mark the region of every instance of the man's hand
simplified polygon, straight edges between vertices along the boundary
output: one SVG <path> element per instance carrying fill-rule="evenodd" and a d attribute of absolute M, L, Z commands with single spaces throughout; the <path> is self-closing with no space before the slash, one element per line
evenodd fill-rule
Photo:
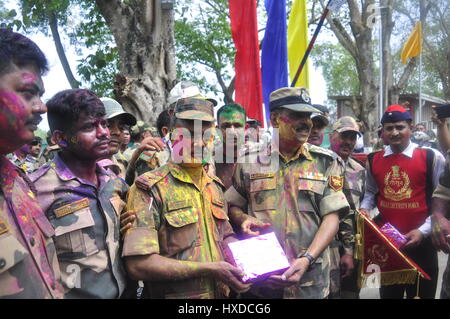
<path fill-rule="evenodd" d="M 424 237 L 421 231 L 417 229 L 414 229 L 404 235 L 407 240 L 408 240 L 404 247 L 405 248 L 412 248 L 417 246 L 420 244 Z"/>
<path fill-rule="evenodd" d="M 266 285 L 274 289 L 279 289 L 287 287 L 296 284 L 300 281 L 304 274 L 307 270 L 310 264 L 309 259 L 302 257 L 304 258 L 298 258 L 294 260 L 289 269 L 288 269 L 281 275 L 273 275 L 269 277 L 266 281 Z"/>
<path fill-rule="evenodd" d="M 133 211 L 129 211 L 122 213 L 120 216 L 120 233 L 123 235 L 121 236 L 125 235 L 126 231 L 131 228 L 133 223 L 136 219 L 136 213 Z"/>
<path fill-rule="evenodd" d="M 241 279 L 243 275 L 242 271 L 238 268 L 225 261 L 221 261 L 219 262 L 212 262 L 209 266 L 210 272 L 213 277 L 227 285 L 237 293 L 243 293 L 249 290 L 252 284 L 247 284 L 242 282 Z"/>
<path fill-rule="evenodd" d="M 432 105 L 432 114 L 431 118 L 432 122 L 438 126 L 438 127 L 442 127 L 447 124 L 447 119 L 445 118 L 438 118 L 437 114 L 435 110 L 436 105 Z"/>
<path fill-rule="evenodd" d="M 349 254 L 345 254 L 341 257 L 340 262 L 341 277 L 344 278 L 349 277 L 352 273 L 354 269 L 354 264 L 353 255 Z"/>
<path fill-rule="evenodd" d="M 432 232 L 431 236 L 433 244 L 438 251 L 442 251 L 447 254 L 450 254 L 450 222 L 444 216 L 440 216 L 432 215 L 431 222 L 432 220 Z"/>
<path fill-rule="evenodd" d="M 153 137 L 146 137 L 140 144 L 138 148 L 139 152 L 141 153 L 146 150 L 155 151 L 160 152 L 158 151 L 163 151 L 166 146 L 164 142 L 163 142 L 161 138 Z"/>
<path fill-rule="evenodd" d="M 245 220 L 241 225 L 241 230 L 243 234 L 250 236 L 256 236 L 260 235 L 260 231 L 254 229 L 262 229 L 267 228 L 272 225 L 269 223 L 265 223 L 252 216 L 247 216 Z"/>

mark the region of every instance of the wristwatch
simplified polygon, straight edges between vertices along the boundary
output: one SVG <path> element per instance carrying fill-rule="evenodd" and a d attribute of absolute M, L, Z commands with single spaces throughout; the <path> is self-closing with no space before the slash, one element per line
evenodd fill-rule
<path fill-rule="evenodd" d="M 305 253 L 302 254 L 298 257 L 300 258 L 304 257 L 308 259 L 309 260 L 309 264 L 308 271 L 310 267 L 314 264 L 315 260 L 315 258 L 311 255 L 310 254 L 305 252 Z"/>

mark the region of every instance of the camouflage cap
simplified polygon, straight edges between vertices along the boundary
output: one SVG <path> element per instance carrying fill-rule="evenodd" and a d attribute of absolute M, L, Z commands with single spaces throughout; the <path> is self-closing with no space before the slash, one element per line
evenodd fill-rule
<path fill-rule="evenodd" d="M 193 98 L 185 98 L 177 101 L 175 108 L 175 117 L 181 119 L 197 120 L 213 122 L 214 120 L 213 104 L 209 101 L 203 99 Z"/>
<path fill-rule="evenodd" d="M 125 120 L 125 124 L 130 125 L 135 125 L 136 123 L 136 118 L 130 113 L 125 112 L 122 106 L 115 100 L 110 98 L 104 97 L 100 98 L 101 102 L 102 101 L 105 108 L 106 115 L 106 119 L 110 119 L 115 117 L 120 116 Z"/>
<path fill-rule="evenodd" d="M 173 87 L 169 93 L 168 104 L 170 105 L 176 102 L 180 99 L 188 98 L 192 98 L 205 99 L 211 102 L 215 106 L 217 105 L 217 101 L 213 99 L 209 98 L 205 98 L 201 93 L 197 85 L 190 81 L 181 81 Z"/>
<path fill-rule="evenodd" d="M 355 119 L 349 116 L 344 116 L 340 118 L 333 124 L 333 131 L 338 131 L 336 132 L 341 133 L 347 131 L 355 131 L 360 136 L 362 135 L 360 131 L 359 132 L 359 127 Z"/>
<path fill-rule="evenodd" d="M 286 87 L 273 91 L 270 95 L 270 112 L 278 108 L 284 108 L 292 110 L 297 112 L 320 113 L 320 111 L 315 108 L 311 105 L 311 100 L 308 92 L 306 88 L 294 87 Z"/>
<path fill-rule="evenodd" d="M 152 131 L 152 127 L 151 127 L 143 121 L 139 120 L 131 129 L 131 133 L 133 134 L 137 134 L 142 133 L 146 131 Z"/>

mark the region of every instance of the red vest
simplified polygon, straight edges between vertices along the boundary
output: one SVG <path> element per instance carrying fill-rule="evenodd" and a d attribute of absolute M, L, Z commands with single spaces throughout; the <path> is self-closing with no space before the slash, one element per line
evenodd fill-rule
<path fill-rule="evenodd" d="M 376 152 L 372 162 L 371 171 L 379 190 L 377 197 L 377 206 L 384 222 L 389 222 L 403 234 L 420 227 L 429 215 L 429 210 L 427 204 L 427 163 L 426 159 L 427 153 L 425 149 L 416 148 L 413 152 L 413 157 L 409 158 L 403 154 L 394 154 L 384 157 L 384 151 Z"/>

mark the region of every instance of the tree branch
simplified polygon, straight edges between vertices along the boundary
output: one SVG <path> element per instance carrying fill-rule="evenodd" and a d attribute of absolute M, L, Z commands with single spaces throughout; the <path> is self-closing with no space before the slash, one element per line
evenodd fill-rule
<path fill-rule="evenodd" d="M 49 24 L 59 59 L 63 67 L 67 79 L 70 84 L 72 89 L 75 88 L 79 88 L 80 83 L 76 80 L 72 72 L 65 53 L 60 37 L 58 29 L 58 24 L 55 12 L 50 10 L 47 15 L 48 16 Z"/>

